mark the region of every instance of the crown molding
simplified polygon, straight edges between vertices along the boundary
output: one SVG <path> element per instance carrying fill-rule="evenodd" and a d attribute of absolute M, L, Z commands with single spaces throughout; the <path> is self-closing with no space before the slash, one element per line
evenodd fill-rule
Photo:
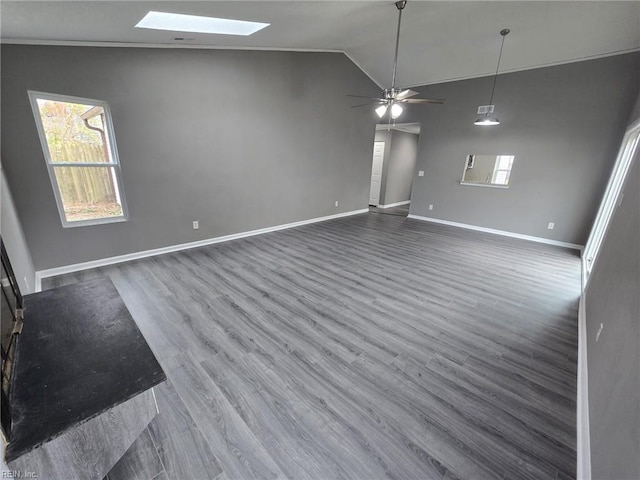
<path fill-rule="evenodd" d="M 324 49 L 302 48 L 243 46 L 198 45 L 194 44 L 161 44 L 126 42 L 102 42 L 58 40 L 22 39 L 6 38 L 0 40 L 0 44 L 15 45 L 56 46 L 131 48 L 176 49 L 222 50 L 301 52 L 316 53 L 338 53 L 343 54 L 380 88 L 384 88 L 383 84 L 379 81 L 358 62 L 349 52 L 338 49 Z M 550 67 L 592 60 L 631 53 L 640 52 L 640 46 L 634 48 L 565 60 L 500 71 L 499 75 Z M 422 83 L 402 85 L 402 88 L 417 88 L 440 84 L 494 76 L 495 71 L 482 74 L 447 78 L 426 83 Z"/>

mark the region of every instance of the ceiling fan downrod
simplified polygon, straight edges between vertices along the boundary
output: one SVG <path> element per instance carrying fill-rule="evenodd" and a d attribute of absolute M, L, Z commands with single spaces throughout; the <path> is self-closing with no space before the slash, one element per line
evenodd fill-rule
<path fill-rule="evenodd" d="M 395 4 L 399 12 L 397 31 L 396 37 L 396 41 L 393 70 L 392 83 L 391 89 L 392 93 L 395 88 L 396 75 L 397 67 L 398 54 L 400 33 L 402 14 L 408 0 L 398 0 Z"/>

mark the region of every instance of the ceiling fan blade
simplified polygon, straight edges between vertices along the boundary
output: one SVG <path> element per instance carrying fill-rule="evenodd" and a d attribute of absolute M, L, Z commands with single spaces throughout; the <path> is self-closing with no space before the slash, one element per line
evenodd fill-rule
<path fill-rule="evenodd" d="M 406 89 L 401 91 L 396 95 L 396 99 L 401 100 L 418 95 L 418 92 L 414 91 L 410 89 Z"/>
<path fill-rule="evenodd" d="M 435 99 L 419 98 L 417 99 L 407 99 L 399 100 L 400 103 L 421 104 L 443 104 L 445 101 L 445 99 Z"/>
<path fill-rule="evenodd" d="M 379 101 L 384 101 L 384 100 L 378 97 L 374 97 L 358 95 L 348 94 L 345 96 L 357 98 L 362 98 Z"/>
<path fill-rule="evenodd" d="M 367 102 L 367 103 L 356 105 L 351 106 L 351 108 L 356 108 L 376 104 L 379 102 Z"/>

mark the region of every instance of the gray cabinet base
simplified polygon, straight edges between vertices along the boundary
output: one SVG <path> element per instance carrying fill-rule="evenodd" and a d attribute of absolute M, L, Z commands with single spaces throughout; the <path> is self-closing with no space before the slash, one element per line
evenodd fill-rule
<path fill-rule="evenodd" d="M 57 480 L 61 479 L 74 480 L 101 480 L 124 454 L 158 413 L 153 390 L 150 389 L 79 425 L 74 426 L 59 436 L 13 461 L 7 463 L 10 469 L 21 474 L 19 478 L 36 478 L 40 480 Z"/>

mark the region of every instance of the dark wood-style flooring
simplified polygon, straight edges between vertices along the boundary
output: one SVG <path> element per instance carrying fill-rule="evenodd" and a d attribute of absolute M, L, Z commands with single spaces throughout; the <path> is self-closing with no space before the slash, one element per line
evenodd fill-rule
<path fill-rule="evenodd" d="M 156 390 L 160 414 L 109 475 L 109 480 L 284 479 L 575 479 L 575 441 L 577 322 L 580 270 L 579 254 L 570 250 L 393 216 L 370 213 L 55 278 L 46 282 L 48 288 L 106 275 L 110 276 L 170 379 Z"/>

